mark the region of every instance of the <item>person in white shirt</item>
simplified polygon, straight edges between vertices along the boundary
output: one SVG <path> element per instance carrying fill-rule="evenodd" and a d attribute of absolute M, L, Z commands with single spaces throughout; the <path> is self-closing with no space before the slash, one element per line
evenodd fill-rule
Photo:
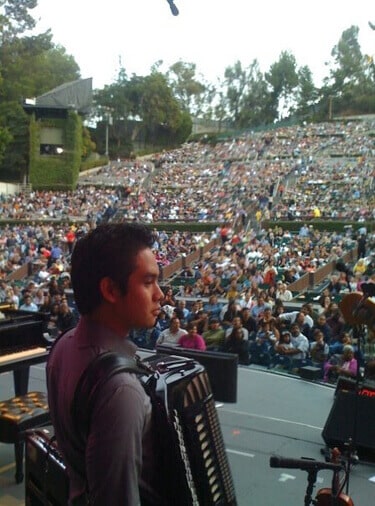
<path fill-rule="evenodd" d="M 240 316 L 235 316 L 232 321 L 232 324 L 226 331 L 225 337 L 228 338 L 231 334 L 234 329 L 242 329 L 243 331 L 243 339 L 244 341 L 248 341 L 249 337 L 249 333 L 247 329 L 243 327 L 242 321 Z"/>
<path fill-rule="evenodd" d="M 308 326 L 310 330 L 313 326 L 314 322 L 310 315 L 309 315 L 305 313 L 301 310 L 302 311 L 294 311 L 285 313 L 281 313 L 278 318 L 279 318 L 279 321 L 284 322 L 288 322 L 289 324 L 298 323 L 302 327 L 306 325 L 307 326 Z"/>
<path fill-rule="evenodd" d="M 37 312 L 38 310 L 38 306 L 33 302 L 32 297 L 30 294 L 26 294 L 24 298 L 24 302 L 23 303 L 20 307 L 19 309 L 21 310 Z"/>
<path fill-rule="evenodd" d="M 172 345 L 178 345 L 179 338 L 188 333 L 186 330 L 180 328 L 180 319 L 177 317 L 172 317 L 171 319 L 169 328 L 168 328 L 161 332 L 160 336 L 158 338 L 156 343 L 157 345 L 161 344 Z"/>
<path fill-rule="evenodd" d="M 287 285 L 281 281 L 278 281 L 277 283 L 275 296 L 276 294 L 276 299 L 278 299 L 284 302 L 286 302 L 292 300 L 293 296 L 292 292 L 291 291 L 287 289 Z"/>
<path fill-rule="evenodd" d="M 291 342 L 294 348 L 294 353 L 290 352 L 288 353 L 292 355 L 292 359 L 294 360 L 307 358 L 308 353 L 309 349 L 309 342 L 306 336 L 302 334 L 299 326 L 296 322 L 290 326 L 291 338 Z"/>

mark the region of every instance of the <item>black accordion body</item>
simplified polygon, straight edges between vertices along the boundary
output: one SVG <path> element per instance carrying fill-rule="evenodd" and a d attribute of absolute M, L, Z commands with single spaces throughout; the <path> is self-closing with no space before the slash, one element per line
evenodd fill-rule
<path fill-rule="evenodd" d="M 234 487 L 215 404 L 207 374 L 203 366 L 194 360 L 168 355 L 153 355 L 142 362 L 148 370 L 147 374 L 141 375 L 140 379 L 152 401 L 155 424 L 155 435 L 159 443 L 157 461 L 160 465 L 161 475 L 166 477 L 165 483 L 161 480 L 161 494 L 165 499 L 160 503 L 164 506 L 233 506 L 237 504 Z M 67 504 L 68 495 L 67 476 L 64 463 L 55 446 L 49 444 L 49 437 L 38 431 L 29 435 L 27 444 L 26 461 L 26 505 L 31 506 L 46 504 L 60 506 Z M 103 363 L 111 371 L 109 375 L 126 370 L 130 371 L 129 362 L 121 366 L 122 357 L 109 352 Z M 32 502 L 44 493 L 49 495 L 48 502 Z M 86 415 L 88 411 L 81 401 L 77 403 Z M 52 495 L 51 487 L 59 492 Z M 109 366 L 113 356 L 114 362 Z"/>
<path fill-rule="evenodd" d="M 173 356 L 156 356 L 147 362 L 157 372 L 151 379 L 156 379 L 155 394 L 164 404 L 169 422 L 169 437 L 172 438 L 176 467 L 174 471 L 175 494 L 176 504 L 183 506 L 235 505 L 236 501 L 234 487 L 215 404 L 210 385 L 208 376 L 203 366 L 194 360 Z"/>
<path fill-rule="evenodd" d="M 54 430 L 52 425 L 44 428 L 32 431 L 28 434 L 26 443 L 25 496 L 25 502 L 26 506 L 40 506 L 44 505 L 57 506 L 65 506 L 68 504 L 69 490 L 69 480 L 65 464 L 54 440 Z"/>

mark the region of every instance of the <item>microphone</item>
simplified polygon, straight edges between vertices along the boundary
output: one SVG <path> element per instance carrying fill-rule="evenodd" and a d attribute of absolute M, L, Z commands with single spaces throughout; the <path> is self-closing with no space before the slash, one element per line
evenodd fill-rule
<path fill-rule="evenodd" d="M 171 12 L 174 16 L 178 16 L 179 15 L 179 11 L 175 4 L 174 4 L 173 0 L 167 0 L 168 3 L 170 7 Z"/>
<path fill-rule="evenodd" d="M 275 468 L 285 468 L 298 469 L 308 471 L 330 470 L 335 471 L 340 471 L 344 469 L 343 465 L 334 463 L 319 461 L 314 460 L 316 459 L 304 458 L 298 459 L 282 457 L 280 456 L 274 455 L 270 457 L 270 467 Z"/>

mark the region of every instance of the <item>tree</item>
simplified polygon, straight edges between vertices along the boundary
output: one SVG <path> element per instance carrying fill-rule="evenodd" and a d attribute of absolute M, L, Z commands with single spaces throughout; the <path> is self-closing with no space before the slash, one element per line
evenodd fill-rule
<path fill-rule="evenodd" d="M 54 45 L 51 40 L 53 35 L 49 32 L 40 35 L 20 38 L 3 44 L 0 48 L 0 56 L 2 64 L 2 76 L 4 81 L 0 93 L 2 100 L 6 101 L 21 100 L 27 97 L 34 97 L 43 94 L 59 85 L 79 78 L 80 74 L 78 66 L 73 57 L 67 54 L 63 47 Z"/>
<path fill-rule="evenodd" d="M 160 142 L 164 145 L 173 146 L 185 140 L 191 132 L 191 123 L 190 114 L 184 110 L 174 96 L 165 76 L 154 68 L 149 76 L 139 76 L 134 74 L 128 79 L 125 69 L 121 69 L 116 82 L 97 92 L 95 96 L 97 115 L 103 119 L 108 110 L 113 118 L 113 125 L 110 130 L 110 140 L 111 146 L 110 151 L 112 156 L 129 155 L 133 148 L 133 144 L 136 140 L 155 145 Z M 97 143 L 100 144 L 99 135 Z"/>
<path fill-rule="evenodd" d="M 201 103 L 200 97 L 204 94 L 206 88 L 205 85 L 196 78 L 196 66 L 194 63 L 182 62 L 181 60 L 171 65 L 167 73 L 167 79 L 175 97 L 186 111 L 196 115 L 200 113 Z"/>
<path fill-rule="evenodd" d="M 3 42 L 0 47 L 0 60 L 2 64 L 2 85 L 0 91 L 1 106 L 0 111 L 0 124 L 6 131 L 6 135 L 0 137 L 0 153 L 3 153 L 3 161 L 0 166 L 3 176 L 13 180 L 22 179 L 27 170 L 28 158 L 28 119 L 21 106 L 23 99 L 38 96 L 65 82 L 77 79 L 79 75 L 79 68 L 72 56 L 67 55 L 64 48 L 52 45 L 50 32 L 39 35 L 17 38 L 13 38 Z"/>
<path fill-rule="evenodd" d="M 318 99 L 318 91 L 315 86 L 313 81 L 312 72 L 308 66 L 304 66 L 299 69 L 298 74 L 298 86 L 296 90 L 296 113 L 299 118 L 306 119 L 311 119 L 315 111 L 314 106 Z"/>
<path fill-rule="evenodd" d="M 332 50 L 331 55 L 334 60 L 334 66 L 331 72 L 331 77 L 333 81 L 333 92 L 343 92 L 344 90 L 359 84 L 364 81 L 364 70 L 363 65 L 364 61 L 358 40 L 359 28 L 356 26 L 352 26 L 343 32 L 337 45 Z"/>
<path fill-rule="evenodd" d="M 234 125 L 238 125 L 240 117 L 241 102 L 247 91 L 248 76 L 246 70 L 242 68 L 241 62 L 237 61 L 234 65 L 225 69 L 224 74 L 224 85 L 226 88 L 226 94 L 227 108 L 230 118 Z"/>
<path fill-rule="evenodd" d="M 373 58 L 367 55 L 363 55 L 358 40 L 359 28 L 356 26 L 352 26 L 343 32 L 338 42 L 331 51 L 332 60 L 329 77 L 324 80 L 324 85 L 322 89 L 322 103 L 334 104 L 335 113 L 346 114 L 374 112 L 375 102 L 375 70 Z"/>
<path fill-rule="evenodd" d="M 18 35 L 22 33 L 26 30 L 32 29 L 35 25 L 35 21 L 28 11 L 36 7 L 38 0 L 0 0 L 0 50 L 5 43 L 15 39 Z M 12 141 L 13 137 L 5 118 L 0 111 L 0 164 L 9 143 Z M 6 84 L 4 77 L 4 64 L 3 55 L 1 52 L 0 57 L 1 66 L 0 69 L 0 90 L 3 91 Z M 5 102 L 4 93 L 0 93 L 0 98 L 3 108 Z"/>
<path fill-rule="evenodd" d="M 255 127 L 269 123 L 272 123 L 274 116 L 272 109 L 271 96 L 268 89 L 268 86 L 261 71 L 260 70 L 258 61 L 255 59 L 248 68 L 247 73 L 247 91 L 242 98 L 240 107 L 238 123 L 240 127 Z"/>
<path fill-rule="evenodd" d="M 26 31 L 34 28 L 36 23 L 34 19 L 29 12 L 37 6 L 37 0 L 0 0 L 0 44 L 15 38 Z"/>
<path fill-rule="evenodd" d="M 270 70 L 265 75 L 266 79 L 271 86 L 272 104 L 277 111 L 280 118 L 287 117 L 289 114 L 294 102 L 294 92 L 298 84 L 298 79 L 296 59 L 293 54 L 287 51 L 282 51 L 278 61 L 271 65 Z"/>
<path fill-rule="evenodd" d="M 169 85 L 165 76 L 160 73 L 154 73 L 141 79 L 134 75 L 135 86 L 138 93 L 138 100 L 133 104 L 135 113 L 142 119 L 142 128 L 146 134 L 146 138 L 152 143 L 157 143 L 157 133 L 162 130 L 172 136 L 172 140 L 176 134 L 181 135 L 180 129 L 182 125 L 186 125 L 186 118 L 182 121 L 182 110 Z"/>

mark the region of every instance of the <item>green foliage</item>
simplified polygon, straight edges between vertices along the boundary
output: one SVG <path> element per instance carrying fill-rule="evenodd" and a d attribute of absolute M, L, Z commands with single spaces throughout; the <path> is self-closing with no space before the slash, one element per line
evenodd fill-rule
<path fill-rule="evenodd" d="M 95 96 L 97 115 L 102 117 L 102 121 L 98 124 L 94 139 L 100 152 L 104 151 L 106 133 L 108 118 L 112 117 L 112 122 L 108 124 L 109 146 L 110 157 L 114 158 L 126 156 L 130 156 L 137 145 L 137 150 L 158 146 L 169 147 L 177 146 L 189 136 L 192 126 L 190 115 L 183 110 L 174 96 L 165 76 L 155 70 L 147 77 L 133 75 L 129 80 L 123 68 L 115 83 L 97 92 Z"/>
<path fill-rule="evenodd" d="M 11 102 L 5 102 L 0 105 L 0 118 L 6 130 L 4 144 L 0 143 L 3 147 L 3 154 L 0 167 L 0 170 L 3 180 L 20 182 L 27 172 L 28 164 L 28 150 L 23 148 L 28 146 L 29 139 L 28 128 L 28 117 L 24 112 L 20 103 L 13 101 Z"/>
<path fill-rule="evenodd" d="M 271 94 L 273 98 L 273 105 L 277 110 L 279 119 L 288 116 L 294 96 L 294 92 L 298 85 L 298 81 L 297 64 L 294 55 L 286 51 L 282 51 L 278 61 L 271 65 L 270 70 L 264 75 L 271 88 Z"/>
<path fill-rule="evenodd" d="M 81 155 L 82 159 L 88 159 L 93 152 L 95 151 L 96 147 L 95 142 L 93 142 L 91 138 L 89 129 L 85 127 L 83 127 L 82 132 L 82 151 Z"/>
<path fill-rule="evenodd" d="M 82 121 L 79 115 L 69 110 L 66 120 L 62 119 L 49 120 L 44 123 L 43 121 L 36 121 L 33 116 L 30 123 L 30 179 L 33 189 L 42 190 L 56 189 L 67 190 L 73 190 L 76 186 L 78 179 L 81 162 L 82 144 Z M 39 154 L 40 144 L 40 129 L 46 126 L 50 126 L 63 129 L 64 135 L 64 153 L 61 155 L 48 156 Z"/>
<path fill-rule="evenodd" d="M 214 85 L 205 82 L 197 73 L 195 63 L 179 61 L 170 66 L 164 75 L 161 70 L 162 61 L 155 62 L 148 76 L 128 75 L 122 67 L 115 82 L 96 92 L 96 116 L 102 119 L 91 138 L 85 129 L 80 145 L 80 159 L 86 164 L 94 163 L 90 156 L 95 149 L 104 154 L 106 147 L 106 126 L 108 125 L 110 158 L 134 156 L 136 152 L 149 152 L 156 149 L 167 149 L 177 146 L 189 137 L 192 128 L 191 113 L 202 119 L 216 119 L 220 131 L 223 125 L 229 124 L 237 129 L 256 129 L 270 127 L 280 118 L 296 121 L 315 121 L 330 118 L 333 105 L 333 116 L 375 113 L 375 66 L 373 56 L 362 54 L 358 40 L 359 30 L 355 25 L 343 31 L 338 43 L 332 49 L 332 60 L 327 67 L 328 74 L 321 89 L 315 87 L 311 71 L 307 65 L 298 66 L 294 55 L 288 51 L 281 51 L 280 56 L 265 73 L 261 72 L 256 58 L 248 66 L 238 61 L 225 69 L 223 79 Z M 35 22 L 31 14 L 38 0 L 0 0 L 0 175 L 10 180 L 21 180 L 27 170 L 29 151 L 25 117 L 19 106 L 23 99 L 38 96 L 61 84 L 80 78 L 79 66 L 63 47 L 52 43 L 52 35 L 49 31 L 39 35 L 30 35 Z M 74 168 L 70 178 L 64 174 L 63 184 L 74 184 L 78 151 L 69 160 Z M 216 137 L 208 136 L 205 141 L 215 143 Z M 114 120 L 109 126 L 109 117 Z"/>
<path fill-rule="evenodd" d="M 51 34 L 47 32 L 41 35 L 7 39 L 0 44 L 0 55 L 2 79 L 2 85 L 0 89 L 0 128 L 6 129 L 0 137 L 0 171 L 4 179 L 14 181 L 22 181 L 28 169 L 29 154 L 28 119 L 22 108 L 21 103 L 24 98 L 38 96 L 67 81 L 76 79 L 79 75 L 79 68 L 71 56 L 66 55 L 65 50 L 58 46 L 54 46 L 51 41 Z M 25 6 L 27 2 L 20 2 Z"/>
<path fill-rule="evenodd" d="M 197 113 L 200 108 L 200 98 L 206 90 L 206 86 L 196 78 L 196 64 L 184 62 L 180 60 L 172 65 L 171 65 L 167 73 L 168 82 L 172 90 L 174 95 L 185 111 L 190 112 L 190 114 Z"/>
<path fill-rule="evenodd" d="M 101 167 L 108 164 L 108 158 L 103 156 L 104 157 L 99 157 L 89 158 L 81 162 L 80 168 L 80 172 L 84 172 L 91 169 L 98 167 Z"/>
<path fill-rule="evenodd" d="M 0 0 L 0 30 L 1 40 L 9 40 L 28 30 L 31 30 L 35 25 L 35 21 L 29 12 L 37 6 L 37 0 Z"/>

